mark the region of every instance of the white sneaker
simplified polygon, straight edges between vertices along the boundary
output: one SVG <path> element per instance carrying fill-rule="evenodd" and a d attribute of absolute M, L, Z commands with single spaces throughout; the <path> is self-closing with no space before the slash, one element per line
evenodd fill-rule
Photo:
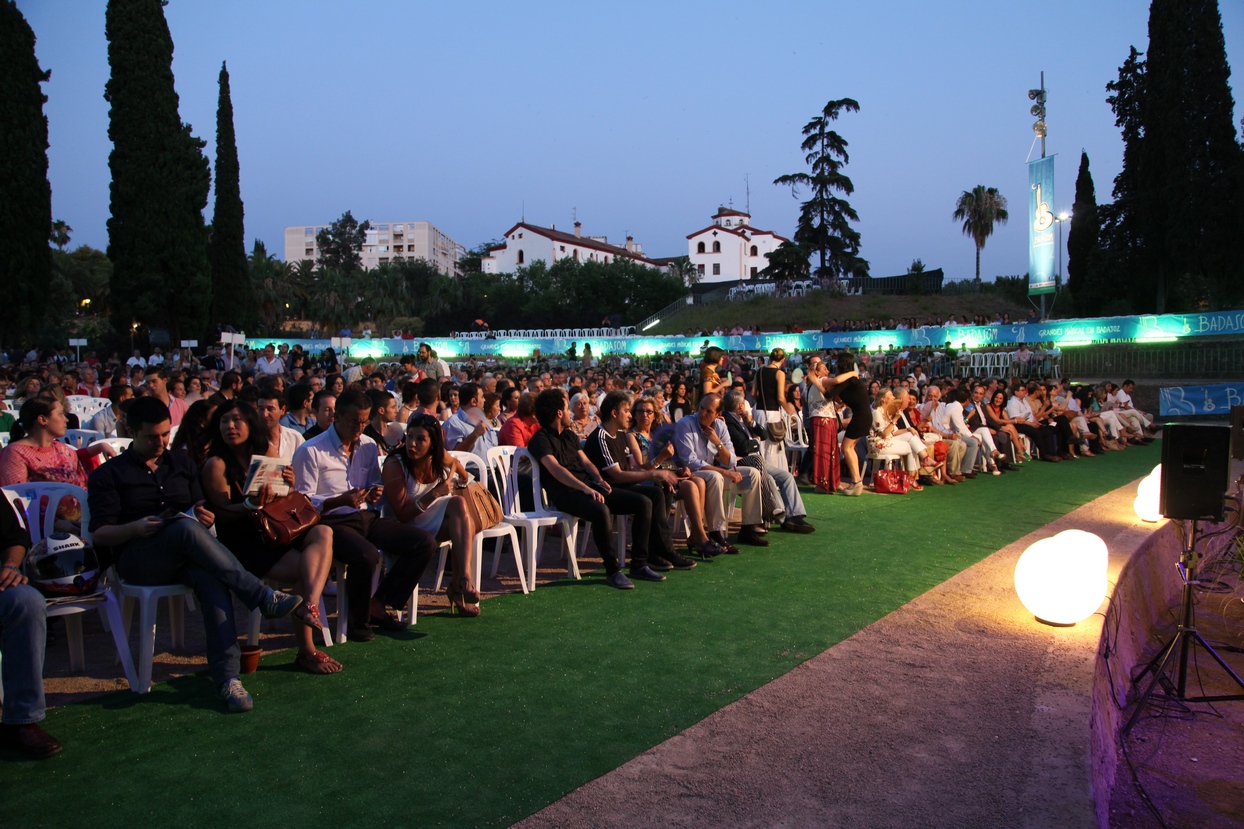
<path fill-rule="evenodd" d="M 220 696 L 227 701 L 228 712 L 233 713 L 239 713 L 249 711 L 253 708 L 253 699 L 243 686 L 239 679 L 235 678 L 230 680 L 220 688 Z"/>

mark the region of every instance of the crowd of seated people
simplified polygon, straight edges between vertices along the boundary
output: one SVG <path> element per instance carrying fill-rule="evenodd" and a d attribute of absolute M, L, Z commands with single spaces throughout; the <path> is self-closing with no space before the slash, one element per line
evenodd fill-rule
<path fill-rule="evenodd" d="M 486 467 L 491 446 L 526 447 L 537 465 L 550 506 L 587 521 L 610 586 L 626 590 L 696 566 L 675 541 L 669 515 L 685 516 L 685 552 L 703 559 L 770 543 L 770 529 L 810 534 L 805 497 L 865 493 L 864 468 L 879 456 L 895 460 L 913 490 L 1006 473 L 1035 458 L 1052 464 L 1149 442 L 1157 429 L 1151 416 L 1134 407 L 1132 381 L 1093 387 L 1043 376 L 964 376 L 930 352 L 910 350 L 901 361 L 848 352 L 754 355 L 707 347 L 697 361 L 689 355 L 513 361 L 487 357 L 448 365 L 421 343 L 419 353 L 393 363 L 273 345 L 253 352 L 134 356 L 78 364 L 34 353 L 0 365 L 0 391 L 11 404 L 0 420 L 9 442 L 0 454 L 0 485 L 40 480 L 73 483 L 87 490 L 95 545 L 106 550 L 120 578 L 140 584 L 186 583 L 197 593 L 205 627 L 208 672 L 229 711 L 247 711 L 254 702 L 240 683 L 233 603 L 296 620 L 297 666 L 317 676 L 349 669 L 314 646 L 313 632 L 321 626 L 319 601 L 337 564 L 348 603 L 347 638 L 361 642 L 406 627 L 399 617 L 441 541 L 450 543 L 452 570 L 447 591 L 452 610 L 469 618 L 481 614 L 472 546 L 477 531 L 458 485 L 470 476 L 450 451 L 474 453 Z M 283 547 L 275 547 L 257 531 L 253 513 L 279 496 L 272 488 L 243 491 L 254 458 L 282 459 L 284 485 L 306 495 L 321 513 L 321 522 Z M 134 441 L 119 453 L 106 443 L 75 450 L 62 441 L 73 415 L 66 393 L 107 400 L 80 426 Z M 42 703 L 5 706 L 0 742 L 37 755 L 51 745 L 36 733 Z M 19 587 L 23 536 L 7 529 L 0 573 L 0 615 L 6 591 Z M 5 654 L 5 699 L 22 699 L 21 677 L 42 671 Z M 615 551 L 616 516 L 628 516 L 631 536 L 627 570 Z M 82 532 L 80 505 L 62 501 L 56 524 L 67 531 Z M 808 442 L 792 454 L 788 434 L 797 423 Z M 728 534 L 736 498 L 741 499 L 741 530 Z"/>

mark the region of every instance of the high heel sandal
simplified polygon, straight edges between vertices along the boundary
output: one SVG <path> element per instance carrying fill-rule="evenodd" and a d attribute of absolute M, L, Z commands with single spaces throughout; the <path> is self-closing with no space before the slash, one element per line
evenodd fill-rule
<path fill-rule="evenodd" d="M 466 601 L 462 590 L 458 585 L 452 585 L 447 589 L 447 593 L 450 603 L 450 616 L 460 613 L 464 616 L 470 618 L 474 618 L 480 616 L 480 607 L 478 603 L 471 604 Z"/>
<path fill-rule="evenodd" d="M 848 487 L 842 490 L 842 494 L 848 496 L 857 496 L 862 495 L 865 490 L 865 487 L 862 479 L 855 482 Z"/>

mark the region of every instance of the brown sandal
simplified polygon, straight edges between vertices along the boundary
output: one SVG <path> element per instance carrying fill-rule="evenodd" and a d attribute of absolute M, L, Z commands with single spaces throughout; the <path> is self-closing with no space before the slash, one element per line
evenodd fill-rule
<path fill-rule="evenodd" d="M 295 663 L 306 672 L 314 674 L 330 674 L 342 671 L 342 665 L 336 660 L 319 650 L 308 653 L 298 653 Z"/>

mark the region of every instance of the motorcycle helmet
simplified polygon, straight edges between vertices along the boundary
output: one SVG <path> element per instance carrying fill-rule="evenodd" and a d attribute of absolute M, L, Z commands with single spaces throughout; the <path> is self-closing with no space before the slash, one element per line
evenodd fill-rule
<path fill-rule="evenodd" d="M 98 560 L 92 547 L 76 536 L 59 531 L 36 543 L 26 556 L 26 574 L 30 583 L 48 597 L 59 597 L 90 594 L 96 592 L 100 574 Z"/>

